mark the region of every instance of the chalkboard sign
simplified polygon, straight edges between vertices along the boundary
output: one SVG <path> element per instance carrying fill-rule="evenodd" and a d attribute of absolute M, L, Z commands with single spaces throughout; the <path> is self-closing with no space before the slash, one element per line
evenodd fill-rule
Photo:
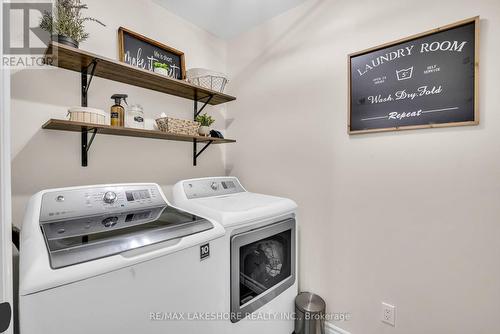
<path fill-rule="evenodd" d="M 348 128 L 350 134 L 408 129 L 478 124 L 478 70 L 479 16 L 407 38 L 353 54 L 348 56 L 349 70 L 349 121 Z"/>
<path fill-rule="evenodd" d="M 173 78 L 182 80 L 185 79 L 185 66 L 184 53 L 175 49 L 124 28 L 120 27 L 118 31 L 119 47 L 119 56 L 120 60 L 134 66 L 151 71 L 155 71 L 153 66 L 155 62 L 163 63 L 168 65 L 168 75 Z"/>

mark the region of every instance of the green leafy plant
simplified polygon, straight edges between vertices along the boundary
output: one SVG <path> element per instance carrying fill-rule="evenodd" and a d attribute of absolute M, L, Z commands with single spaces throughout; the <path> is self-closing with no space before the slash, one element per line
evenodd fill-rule
<path fill-rule="evenodd" d="M 89 8 L 86 4 L 82 4 L 80 0 L 57 0 L 55 8 L 53 12 L 45 11 L 42 16 L 39 27 L 54 35 L 60 35 L 71 38 L 77 42 L 85 41 L 90 36 L 85 30 L 84 23 L 88 21 L 95 22 L 105 27 L 105 24 L 95 18 L 82 16 L 82 10 Z"/>
<path fill-rule="evenodd" d="M 206 113 L 199 115 L 196 117 L 196 121 L 200 123 L 201 126 L 208 126 L 212 125 L 215 121 L 213 118 Z"/>
<path fill-rule="evenodd" d="M 154 61 L 156 62 L 153 63 L 153 67 L 156 68 L 162 68 L 166 70 L 169 70 L 169 65 L 164 63 Z"/>

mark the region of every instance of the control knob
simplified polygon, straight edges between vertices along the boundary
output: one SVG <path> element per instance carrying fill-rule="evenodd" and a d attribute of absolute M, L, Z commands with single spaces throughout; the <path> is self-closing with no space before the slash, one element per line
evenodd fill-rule
<path fill-rule="evenodd" d="M 114 203 L 117 197 L 116 193 L 112 191 L 109 191 L 105 193 L 103 199 L 104 202 L 110 204 Z"/>
<path fill-rule="evenodd" d="M 105 227 L 109 228 L 110 227 L 114 227 L 118 222 L 118 217 L 107 217 L 102 221 L 102 225 Z"/>
<path fill-rule="evenodd" d="M 218 186 L 217 182 L 213 182 L 211 183 L 211 187 L 214 191 L 218 190 Z"/>

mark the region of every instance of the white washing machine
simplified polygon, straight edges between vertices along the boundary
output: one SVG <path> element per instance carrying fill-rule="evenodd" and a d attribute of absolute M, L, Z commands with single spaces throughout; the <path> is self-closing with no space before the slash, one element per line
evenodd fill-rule
<path fill-rule="evenodd" d="M 226 322 L 223 332 L 242 334 L 258 333 L 263 334 L 289 334 L 293 332 L 293 324 L 294 300 L 298 292 L 297 277 L 297 254 L 296 203 L 289 199 L 247 192 L 236 177 L 215 177 L 180 181 L 174 186 L 173 195 L 175 205 L 196 214 L 211 218 L 220 223 L 226 231 L 224 239 L 225 257 L 217 260 L 224 269 L 226 312 L 231 316 Z"/>
<path fill-rule="evenodd" d="M 222 311 L 226 308 L 220 296 L 225 293 L 222 273 L 225 268 L 218 258 L 222 258 L 225 251 L 224 229 L 217 222 L 171 207 L 157 184 L 121 184 L 67 188 L 42 191 L 30 199 L 21 234 L 19 298 L 20 332 L 24 334 L 67 334 L 110 333 L 132 334 L 143 333 L 181 333 L 200 334 L 200 325 L 209 333 L 218 333 L 221 325 L 218 321 L 192 321 L 187 314 Z"/>

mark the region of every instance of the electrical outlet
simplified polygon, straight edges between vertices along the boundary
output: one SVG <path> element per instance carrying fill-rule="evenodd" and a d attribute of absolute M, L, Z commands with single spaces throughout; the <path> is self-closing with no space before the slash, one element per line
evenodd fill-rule
<path fill-rule="evenodd" d="M 382 319 L 381 317 L 382 322 L 386 323 L 390 325 L 395 326 L 395 313 L 396 309 L 394 305 L 392 305 L 382 302 Z"/>

